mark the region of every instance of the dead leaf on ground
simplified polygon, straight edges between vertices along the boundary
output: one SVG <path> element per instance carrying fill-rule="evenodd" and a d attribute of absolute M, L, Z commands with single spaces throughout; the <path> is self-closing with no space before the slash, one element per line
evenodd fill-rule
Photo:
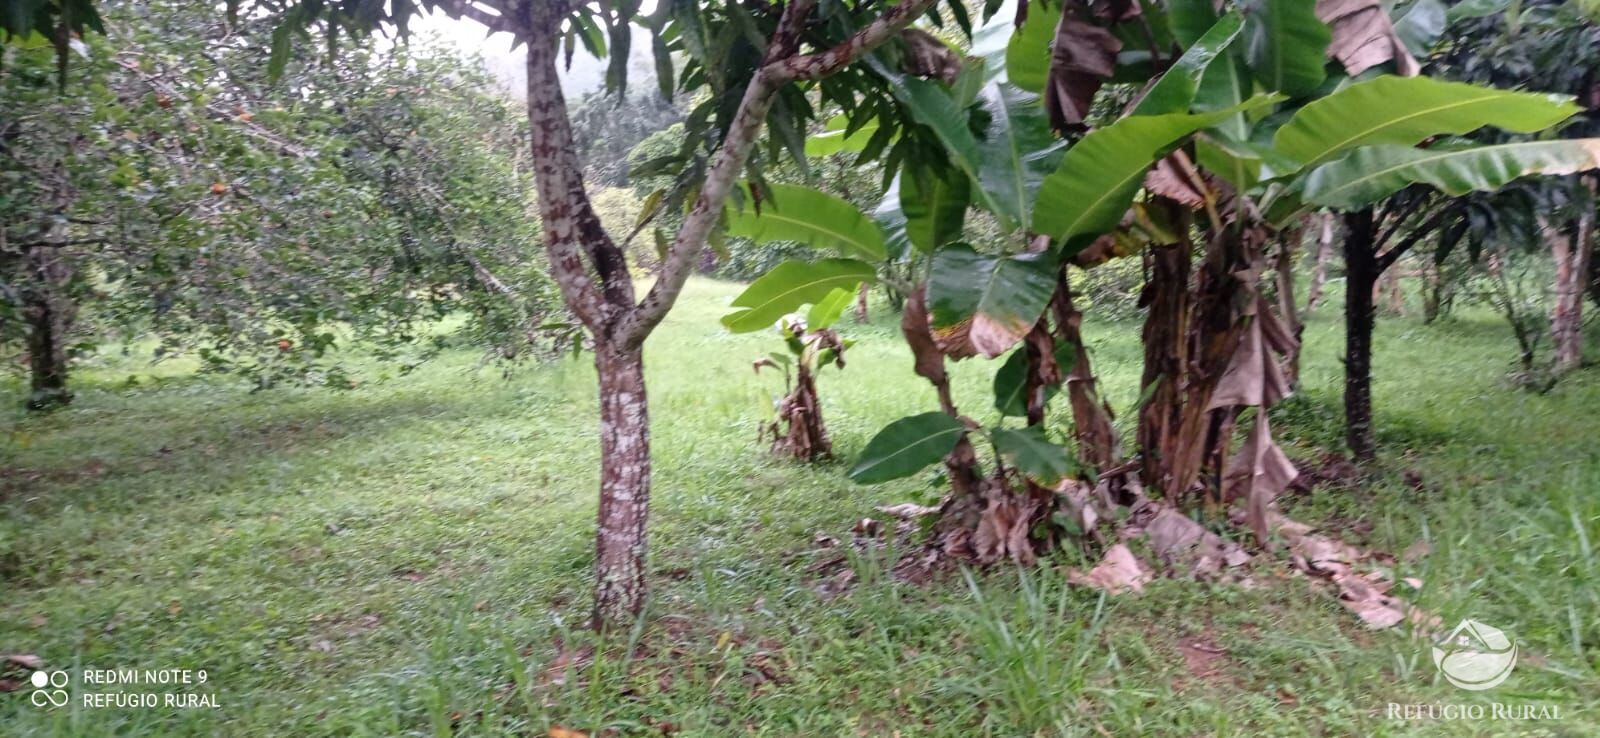
<path fill-rule="evenodd" d="M 4 657 L 6 662 L 25 668 L 33 670 L 41 670 L 44 666 L 44 662 L 39 656 L 32 654 L 11 654 Z"/>
<path fill-rule="evenodd" d="M 938 506 L 927 506 L 910 503 L 902 503 L 891 505 L 885 505 L 877 507 L 877 511 L 893 517 L 905 520 L 913 520 L 938 513 L 940 509 Z"/>
<path fill-rule="evenodd" d="M 1071 568 L 1067 573 L 1067 578 L 1071 583 L 1103 590 L 1113 594 L 1129 591 L 1142 591 L 1143 585 L 1151 580 L 1152 575 L 1148 568 L 1132 554 L 1126 545 L 1119 543 L 1108 548 L 1101 562 L 1086 573 Z"/>

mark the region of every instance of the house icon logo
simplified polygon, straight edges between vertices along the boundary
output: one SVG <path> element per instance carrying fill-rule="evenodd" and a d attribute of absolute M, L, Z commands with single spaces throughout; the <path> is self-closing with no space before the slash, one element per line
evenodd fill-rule
<path fill-rule="evenodd" d="M 1449 682 L 1459 688 L 1474 691 L 1487 690 L 1500 684 L 1511 674 L 1517 659 L 1517 647 L 1503 631 L 1471 619 L 1465 619 L 1447 636 L 1432 646 L 1432 656 L 1434 663 Z"/>

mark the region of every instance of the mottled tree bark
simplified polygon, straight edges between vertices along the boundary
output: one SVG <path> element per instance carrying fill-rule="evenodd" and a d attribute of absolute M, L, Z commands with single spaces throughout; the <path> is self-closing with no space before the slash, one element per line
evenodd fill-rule
<path fill-rule="evenodd" d="M 60 248 L 36 247 L 26 253 L 30 282 L 23 290 L 23 316 L 27 326 L 26 343 L 29 355 L 30 395 L 27 404 L 28 410 L 43 411 L 66 405 L 71 401 L 72 395 L 68 388 L 68 361 L 67 348 L 68 334 L 75 315 L 75 307 L 64 293 L 71 276 L 71 268 Z"/>
<path fill-rule="evenodd" d="M 600 412 L 601 485 L 595 567 L 596 581 L 593 622 L 600 625 L 623 623 L 638 614 L 645 597 L 644 567 L 651 470 L 649 421 L 641 350 L 607 346 L 596 348 L 595 360 L 599 378 Z"/>
<path fill-rule="evenodd" d="M 1551 316 L 1551 330 L 1555 351 L 1555 373 L 1564 374 L 1580 367 L 1583 359 L 1582 310 L 1584 295 L 1584 281 L 1588 278 L 1592 249 L 1594 213 L 1586 208 L 1571 228 L 1547 229 L 1546 236 L 1551 248 L 1556 270 L 1554 290 L 1555 300 Z"/>
<path fill-rule="evenodd" d="M 1346 328 L 1345 375 L 1344 396 L 1347 446 L 1355 459 L 1362 462 L 1372 461 L 1377 454 L 1372 422 L 1371 383 L 1371 360 L 1375 313 L 1373 294 L 1379 273 L 1376 249 L 1376 226 L 1372 210 L 1365 209 L 1347 214 L 1344 219 L 1347 228 L 1344 249 L 1347 277 L 1345 317 Z"/>
<path fill-rule="evenodd" d="M 544 240 L 552 274 L 567 307 L 583 324 L 593 341 L 599 378 L 602 470 L 595 569 L 597 582 L 593 623 L 598 630 L 626 624 L 640 613 L 644 600 L 645 539 L 650 487 L 649 436 L 641 352 L 644 342 L 674 304 L 748 158 L 778 91 L 793 81 L 819 79 L 844 68 L 924 14 L 934 0 L 911 0 L 890 7 L 838 46 L 801 55 L 800 35 L 816 0 L 793 0 L 786 5 L 775 33 L 706 172 L 695 203 L 686 215 L 650 291 L 638 302 L 624 254 L 601 225 L 585 189 L 557 69 L 561 38 L 559 30 L 570 7 L 564 0 L 541 0 L 519 4 L 442 0 L 440 6 L 453 15 L 468 17 L 492 29 L 511 31 L 527 44 L 527 111 Z"/>
<path fill-rule="evenodd" d="M 857 323 L 865 323 L 869 322 L 868 303 L 870 289 L 868 282 L 863 282 L 858 289 L 857 298 L 855 306 L 855 319 Z"/>

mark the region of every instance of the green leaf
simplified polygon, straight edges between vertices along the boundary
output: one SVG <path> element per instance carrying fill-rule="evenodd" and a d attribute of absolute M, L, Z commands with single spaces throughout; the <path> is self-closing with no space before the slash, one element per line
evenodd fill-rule
<path fill-rule="evenodd" d="M 910 253 L 912 246 L 908 232 L 908 222 L 901 203 L 900 189 L 901 175 L 895 174 L 872 216 L 885 234 L 885 241 L 889 261 L 899 261 Z"/>
<path fill-rule="evenodd" d="M 1052 134 L 1048 117 L 1037 96 L 1009 84 L 994 83 L 980 92 L 979 101 L 990 120 L 977 150 L 977 180 L 982 199 L 1007 227 L 1019 227 L 1029 222 L 1035 194 L 1045 177 L 1055 168 L 1066 148 L 1066 142 Z"/>
<path fill-rule="evenodd" d="M 673 96 L 675 87 L 674 70 L 669 49 L 666 42 L 659 33 L 653 33 L 652 38 L 652 50 L 654 59 L 659 92 L 664 99 L 670 100 Z"/>
<path fill-rule="evenodd" d="M 945 244 L 960 239 L 970 196 L 970 180 L 964 173 L 949 167 L 916 166 L 908 164 L 897 179 L 898 203 L 904 219 L 904 231 L 911 244 L 924 253 L 933 253 Z"/>
<path fill-rule="evenodd" d="M 848 474 L 856 483 L 873 484 L 906 477 L 945 457 L 966 432 L 966 427 L 959 419 L 940 412 L 930 412 L 896 420 L 879 432 L 868 444 L 855 467 Z"/>
<path fill-rule="evenodd" d="M 823 132 L 808 137 L 804 146 L 806 155 L 812 157 L 823 157 L 847 151 L 858 152 L 864 150 L 871 139 L 877 133 L 879 126 L 876 119 L 867 122 L 853 132 L 849 130 L 848 121 L 844 115 L 836 115 L 828 121 Z"/>
<path fill-rule="evenodd" d="M 1240 5 L 1245 15 L 1246 59 L 1257 80 L 1268 90 L 1281 91 L 1294 98 L 1314 92 L 1325 78 L 1325 55 L 1332 36 L 1329 29 L 1315 14 L 1315 3 L 1311 0 L 1249 0 Z"/>
<path fill-rule="evenodd" d="M 733 308 L 746 308 L 724 316 L 721 322 L 730 330 L 737 333 L 767 329 L 786 314 L 798 310 L 802 305 L 819 303 L 837 288 L 852 291 L 863 281 L 875 282 L 875 268 L 870 264 L 851 259 L 828 259 L 815 262 L 791 260 L 780 264 L 750 284 L 732 303 Z"/>
<path fill-rule="evenodd" d="M 942 343 L 959 340 L 962 335 L 975 351 L 993 358 L 1007 350 L 1031 329 L 1045 309 L 1057 286 L 1058 267 L 1053 252 L 1007 256 L 979 254 L 966 244 L 956 243 L 942 249 L 933 256 L 927 290 L 931 331 Z"/>
<path fill-rule="evenodd" d="M 952 95 L 938 83 L 899 74 L 880 65 L 875 65 L 876 69 L 890 81 L 895 95 L 910 111 L 913 118 L 930 129 L 943 146 L 954 164 L 975 177 L 978 143 L 968 125 L 968 116 Z"/>
<path fill-rule="evenodd" d="M 1393 23 L 1396 36 L 1400 38 L 1413 56 L 1427 57 L 1433 46 L 1443 34 L 1448 23 L 1447 10 L 1441 0 L 1416 0 L 1403 9 Z"/>
<path fill-rule="evenodd" d="M 835 288 L 819 301 L 813 304 L 806 317 L 806 325 L 809 330 L 818 330 L 830 327 L 838 320 L 857 292 L 853 289 Z"/>
<path fill-rule="evenodd" d="M 1027 413 L 1025 391 L 1027 367 L 1027 352 L 1025 348 L 1019 348 L 1010 354 L 996 373 L 993 382 L 994 406 L 1004 417 L 1024 417 Z M 1071 369 L 1076 359 L 1076 353 L 1072 346 L 1064 342 L 1058 342 L 1055 348 L 1055 359 L 1064 377 Z M 1046 385 L 1045 398 L 1046 403 L 1059 391 L 1060 384 Z"/>
<path fill-rule="evenodd" d="M 1213 0 L 1170 0 L 1168 4 L 1168 14 L 1169 26 L 1176 41 L 1185 49 L 1193 45 L 1210 29 L 1215 25 L 1220 18 Z"/>
<path fill-rule="evenodd" d="M 1421 77 L 1399 77 L 1386 75 L 1351 85 L 1304 106 L 1277 132 L 1272 143 L 1279 153 L 1305 164 L 1316 164 L 1356 146 L 1375 144 L 1415 144 L 1435 134 L 1464 134 L 1489 125 L 1517 133 L 1530 133 L 1548 128 L 1578 112 L 1580 108 L 1566 96 L 1509 91 Z"/>
<path fill-rule="evenodd" d="M 751 206 L 741 211 L 731 207 L 726 212 L 729 235 L 747 237 L 759 243 L 775 241 L 796 241 L 818 248 L 830 249 L 842 255 L 880 261 L 887 256 L 883 232 L 873 220 L 847 201 L 805 186 L 773 183 L 767 186 L 769 197 L 763 201 L 759 216 Z"/>
<path fill-rule="evenodd" d="M 984 24 L 974 33 L 970 49 L 970 55 L 983 60 L 982 81 L 986 83 L 1006 78 L 1011 39 L 1015 32 L 1015 0 L 1010 0 L 1003 11 L 988 17 Z"/>
<path fill-rule="evenodd" d="M 1229 13 L 1220 19 L 1188 48 L 1180 58 L 1162 76 L 1133 110 L 1132 115 L 1153 115 L 1186 112 L 1194 100 L 1203 76 L 1219 55 L 1224 54 L 1229 46 L 1239 35 L 1243 22 L 1242 17 L 1236 13 Z"/>
<path fill-rule="evenodd" d="M 1425 150 L 1395 145 L 1382 145 L 1358 148 L 1346 156 L 1317 168 L 1307 175 L 1304 198 L 1311 203 L 1341 209 L 1350 209 L 1365 206 L 1414 183 L 1426 183 L 1449 195 L 1458 196 L 1474 191 L 1492 191 L 1520 177 L 1538 174 L 1549 175 L 1571 174 L 1600 167 L 1600 138 L 1515 143 L 1456 150 Z"/>
<path fill-rule="evenodd" d="M 1051 43 L 1055 38 L 1058 12 L 1051 12 L 1049 8 L 1039 8 L 1039 12 L 1030 13 L 1022 26 L 1011 34 L 1006 46 L 1005 59 L 1006 77 L 1011 84 L 1032 93 L 1042 93 L 1047 80 L 1051 58 Z"/>
<path fill-rule="evenodd" d="M 1506 11 L 1511 4 L 1511 0 L 1461 0 L 1463 1 L 1451 6 L 1447 12 L 1447 19 L 1451 22 L 1485 17 Z"/>
<path fill-rule="evenodd" d="M 1029 477 L 1041 484 L 1050 486 L 1075 473 L 1077 466 L 1070 452 L 1064 447 L 1049 441 L 1042 426 L 1031 426 L 1018 430 L 998 428 L 991 431 L 991 437 L 998 452 Z"/>
<path fill-rule="evenodd" d="M 1081 247 L 1094 237 L 1115 229 L 1140 187 L 1145 171 L 1187 136 L 1236 113 L 1278 101 L 1277 96 L 1259 96 L 1233 108 L 1208 113 L 1126 117 L 1087 135 L 1064 156 L 1059 167 L 1042 182 L 1034 212 L 1033 231 L 1068 241 L 1069 252 Z"/>

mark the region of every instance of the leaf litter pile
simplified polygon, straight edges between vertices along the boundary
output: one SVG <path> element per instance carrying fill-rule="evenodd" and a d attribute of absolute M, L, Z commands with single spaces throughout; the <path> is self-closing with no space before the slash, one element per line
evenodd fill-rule
<path fill-rule="evenodd" d="M 1269 544 L 1251 548 L 1229 540 L 1163 502 L 1139 495 L 1127 509 L 1126 520 L 1100 550 L 1098 563 L 1085 569 L 1069 567 L 1062 572 L 1070 583 L 1115 594 L 1139 592 L 1156 577 L 1202 581 L 1251 589 L 1292 578 L 1309 578 L 1315 588 L 1328 592 L 1370 629 L 1381 630 L 1406 622 L 1425 630 L 1439 627 L 1440 619 L 1409 604 L 1402 593 L 1421 591 L 1423 581 L 1414 577 L 1395 578 L 1393 571 L 1399 561 L 1411 562 L 1428 554 L 1427 543 L 1419 541 L 1399 556 L 1351 545 L 1333 534 L 1289 518 L 1270 505 L 1265 515 Z M 919 584 L 929 582 L 937 572 L 965 564 L 990 564 L 1007 559 L 1030 565 L 1037 559 L 1019 554 L 1027 535 L 1021 524 L 1027 519 L 991 505 L 976 533 L 965 537 L 947 536 L 898 554 L 890 569 L 899 580 Z M 808 568 L 818 592 L 831 597 L 846 593 L 859 579 L 847 546 L 857 553 L 886 550 L 921 535 L 924 520 L 939 515 L 940 507 L 905 503 L 878 507 L 885 520 L 869 517 L 856 522 L 848 545 L 831 536 L 817 536 L 811 554 L 815 560 Z M 1246 512 L 1235 509 L 1229 514 L 1231 524 L 1245 523 Z M 1081 483 L 1068 480 L 1057 489 L 1061 495 L 1077 494 L 1079 490 L 1063 491 Z"/>

